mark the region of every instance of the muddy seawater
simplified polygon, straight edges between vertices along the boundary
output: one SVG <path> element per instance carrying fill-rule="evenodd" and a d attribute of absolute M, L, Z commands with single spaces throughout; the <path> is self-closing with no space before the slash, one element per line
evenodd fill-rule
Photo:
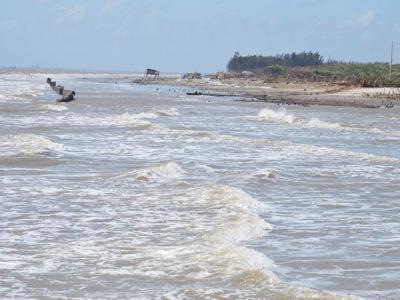
<path fill-rule="evenodd" d="M 26 73 L 16 71 L 0 73 L 0 299 L 359 299 L 400 299 L 400 109 L 359 109 L 335 107 L 276 106 L 263 103 L 244 103 L 228 97 L 186 96 L 185 89 L 169 86 L 141 86 L 129 83 L 132 74 Z M 77 100 L 69 103 L 55 103 L 57 97 L 45 83 L 47 76 L 77 92 Z"/>

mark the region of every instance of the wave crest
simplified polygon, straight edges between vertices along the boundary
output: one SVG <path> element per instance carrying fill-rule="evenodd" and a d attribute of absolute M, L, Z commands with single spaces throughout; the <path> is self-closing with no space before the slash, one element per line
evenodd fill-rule
<path fill-rule="evenodd" d="M 38 154 L 42 154 L 50 152 L 58 152 L 63 150 L 64 148 L 63 144 L 56 143 L 45 137 L 39 135 L 31 134 L 20 134 L 16 135 L 11 135 L 0 137 L 0 156 L 10 156 L 20 154 L 31 155 Z"/>
<path fill-rule="evenodd" d="M 287 123 L 291 124 L 294 123 L 295 119 L 294 115 L 288 113 L 284 110 L 276 111 L 266 108 L 264 108 L 259 112 L 258 117 L 263 120 L 271 121 L 277 123 Z"/>
<path fill-rule="evenodd" d="M 358 131 L 370 133 L 381 133 L 382 131 L 376 128 L 367 128 L 363 127 L 354 125 L 344 125 L 337 122 L 330 122 L 321 120 L 316 117 L 314 117 L 308 120 L 297 118 L 292 114 L 287 112 L 283 109 L 284 110 L 276 111 L 271 109 L 265 108 L 260 111 L 258 115 L 258 119 L 265 120 L 277 123 L 282 123 L 298 125 L 305 128 L 315 128 L 336 130 L 343 131 L 356 132 Z"/>
<path fill-rule="evenodd" d="M 169 179 L 182 179 L 186 174 L 186 172 L 181 166 L 174 162 L 167 162 L 158 165 L 146 168 L 138 169 L 124 173 L 120 175 L 112 177 L 111 179 L 128 178 L 134 178 L 135 180 L 142 181 Z"/>
<path fill-rule="evenodd" d="M 124 114 L 101 117 L 90 118 L 87 122 L 94 125 L 107 126 L 127 126 L 149 128 L 158 127 L 153 123 L 144 119 L 153 118 L 157 117 L 155 114 L 149 113 L 132 114 L 128 113 L 122 113 Z"/>
<path fill-rule="evenodd" d="M 327 129 L 343 129 L 343 128 L 340 123 L 334 123 L 323 121 L 317 118 L 312 118 L 307 122 L 307 126 L 309 127 Z"/>
<path fill-rule="evenodd" d="M 242 190 L 234 187 L 219 185 L 212 185 L 200 194 L 200 200 L 206 202 L 209 206 L 218 205 L 223 205 L 228 208 L 228 210 L 220 211 L 219 219 L 223 220 L 219 226 L 217 226 L 211 238 L 223 239 L 233 241 L 240 241 L 253 239 L 265 235 L 267 231 L 272 229 L 271 225 L 266 222 L 257 215 L 257 210 L 266 207 L 261 203 Z"/>

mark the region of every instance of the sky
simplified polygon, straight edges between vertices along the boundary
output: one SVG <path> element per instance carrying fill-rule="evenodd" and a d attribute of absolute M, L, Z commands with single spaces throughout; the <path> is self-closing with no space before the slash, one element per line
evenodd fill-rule
<path fill-rule="evenodd" d="M 84 0 L 0 0 L 0 66 L 28 67 L 33 66 L 54 68 L 127 71 L 141 71 L 148 67 L 158 69 L 162 72 L 188 72 L 192 71 L 209 72 L 225 70 L 227 63 L 236 50 L 242 55 L 262 54 L 267 55 L 303 51 L 318 51 L 326 58 L 362 62 L 389 61 L 391 41 L 395 41 L 395 62 L 400 60 L 400 1 L 396 0 Z"/>

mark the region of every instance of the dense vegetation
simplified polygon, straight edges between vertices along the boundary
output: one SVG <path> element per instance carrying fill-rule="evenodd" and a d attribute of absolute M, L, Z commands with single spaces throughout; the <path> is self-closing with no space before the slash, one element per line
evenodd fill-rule
<path fill-rule="evenodd" d="M 282 66 L 293 67 L 308 66 L 323 65 L 323 57 L 317 52 L 304 52 L 298 53 L 284 54 L 272 56 L 250 55 L 252 56 L 241 56 L 237 51 L 229 62 L 227 67 L 229 71 L 233 72 L 252 71 L 261 70 L 271 66 L 277 65 Z"/>
<path fill-rule="evenodd" d="M 389 65 L 385 63 L 349 63 L 331 60 L 325 61 L 321 55 L 317 52 L 306 52 L 287 54 L 272 56 L 263 56 L 259 55 L 243 56 L 236 52 L 229 62 L 227 68 L 229 72 L 238 74 L 251 72 L 255 76 L 260 76 L 272 79 L 287 79 L 321 81 L 343 81 L 350 84 L 355 84 L 367 87 L 380 87 L 391 86 L 400 87 L 400 65 L 394 65 L 391 80 L 389 77 Z"/>

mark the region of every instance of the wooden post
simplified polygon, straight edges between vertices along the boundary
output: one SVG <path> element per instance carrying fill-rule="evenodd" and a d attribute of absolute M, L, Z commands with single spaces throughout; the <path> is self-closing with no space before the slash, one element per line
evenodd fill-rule
<path fill-rule="evenodd" d="M 391 47 L 391 51 L 390 66 L 389 75 L 389 79 L 392 80 L 392 72 L 393 56 L 393 46 L 394 42 L 392 41 Z"/>

